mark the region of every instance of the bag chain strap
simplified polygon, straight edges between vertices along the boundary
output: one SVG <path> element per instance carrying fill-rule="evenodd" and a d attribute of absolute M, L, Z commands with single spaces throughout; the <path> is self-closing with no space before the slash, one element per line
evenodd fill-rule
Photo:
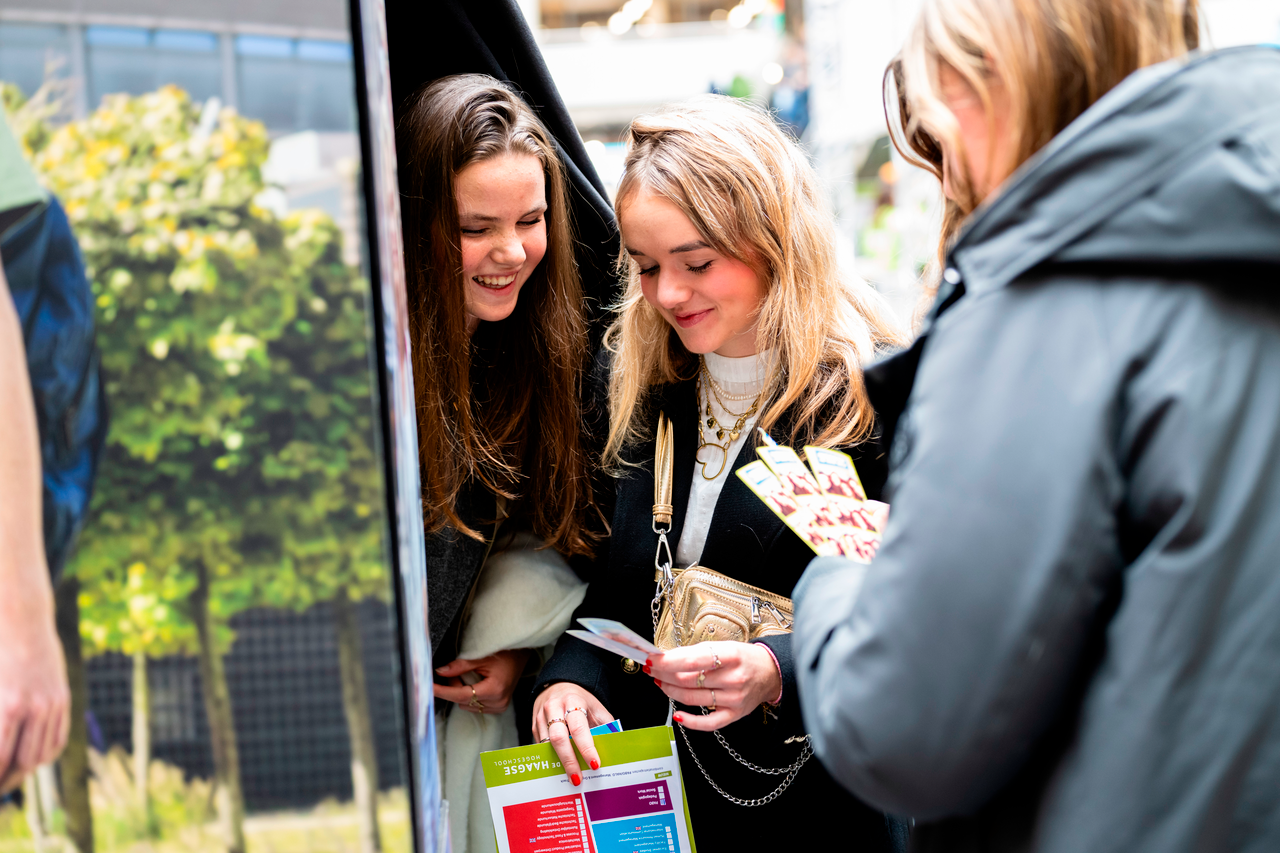
<path fill-rule="evenodd" d="M 805 735 L 805 744 L 801 755 L 797 761 L 787 768 L 772 769 L 760 768 L 742 759 L 721 737 L 720 742 L 729 750 L 730 754 L 742 764 L 761 773 L 774 774 L 788 773 L 786 777 L 778 787 L 763 797 L 752 799 L 742 799 L 729 794 L 714 781 L 701 763 L 691 746 L 685 728 L 677 723 L 690 755 L 703 776 L 716 792 L 734 804 L 747 807 L 763 806 L 780 796 L 790 785 L 800 770 L 812 755 L 811 741 Z"/>
<path fill-rule="evenodd" d="M 674 583 L 673 560 L 667 536 L 670 531 L 673 508 L 671 502 L 673 441 L 672 426 L 664 413 L 660 413 L 655 453 L 655 496 L 653 528 L 658 537 L 655 565 L 660 577 L 656 584 L 655 595 L 650 603 L 654 634 L 656 638 L 663 603 L 673 606 L 669 596 Z M 802 768 L 813 755 L 811 738 L 806 734 L 803 738 L 804 745 L 800 755 L 791 765 L 781 768 L 764 768 L 748 761 L 735 750 L 718 730 L 712 732 L 716 739 L 736 762 L 755 772 L 766 775 L 787 775 L 780 785 L 767 795 L 752 800 L 732 796 L 713 780 L 694 751 L 684 726 L 676 722 L 689 753 L 700 772 L 715 791 L 734 804 L 746 807 L 763 806 L 777 798 L 788 788 Z M 677 646 L 684 646 L 677 620 L 673 619 L 672 628 Z M 669 699 L 669 707 L 674 713 L 674 702 Z M 706 715 L 710 712 L 704 707 L 702 714 Z"/>

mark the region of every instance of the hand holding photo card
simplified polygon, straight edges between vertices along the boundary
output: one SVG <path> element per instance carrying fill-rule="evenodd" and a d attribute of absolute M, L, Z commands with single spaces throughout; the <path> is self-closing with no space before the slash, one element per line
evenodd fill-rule
<path fill-rule="evenodd" d="M 860 562 L 870 563 L 878 549 L 889 507 L 885 503 L 865 500 L 865 492 L 851 458 L 838 451 L 814 447 L 804 448 L 812 473 L 791 448 L 772 445 L 756 449 L 762 461 L 743 466 L 737 473 L 750 489 L 819 555 L 841 555 Z"/>
<path fill-rule="evenodd" d="M 841 530 L 838 534 L 833 533 L 832 537 L 839 545 L 842 555 L 857 561 L 870 563 L 878 549 L 888 508 L 886 503 L 865 501 L 865 490 L 852 460 L 847 454 L 831 449 L 806 446 L 804 452 L 816 479 L 822 487 Z"/>
<path fill-rule="evenodd" d="M 887 512 L 887 505 L 875 501 L 876 507 L 884 507 L 885 513 L 878 512 L 864 497 L 865 492 L 851 458 L 846 454 L 829 449 L 806 446 L 804 451 L 815 476 L 831 504 L 837 523 L 848 528 L 880 534 L 883 528 L 883 519 Z"/>
<path fill-rule="evenodd" d="M 864 505 L 872 520 L 874 527 L 872 528 L 883 535 L 888 520 L 890 505 L 879 501 L 867 500 Z"/>

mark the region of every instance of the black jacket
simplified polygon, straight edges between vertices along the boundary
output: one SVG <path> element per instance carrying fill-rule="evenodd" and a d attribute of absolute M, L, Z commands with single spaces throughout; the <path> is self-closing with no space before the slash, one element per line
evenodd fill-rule
<path fill-rule="evenodd" d="M 460 493 L 456 508 L 461 519 L 484 537 L 484 541 L 476 540 L 448 527 L 425 536 L 429 614 L 428 620 L 434 668 L 442 666 L 457 658 L 460 624 L 468 597 L 478 578 L 495 532 L 496 502 L 493 494 L 473 481 Z"/>
<path fill-rule="evenodd" d="M 761 850 L 803 848 L 838 831 L 863 851 L 895 850 L 886 818 L 844 793 L 815 759 L 802 769 L 791 787 L 770 805 L 749 809 L 731 804 L 710 788 L 677 735 L 692 821 L 700 850 L 755 848 Z M 654 562 L 657 538 L 652 529 L 654 444 L 652 440 L 628 453 L 629 460 L 643 464 L 617 481 L 609 551 L 596 571 L 578 615 L 618 619 L 646 637 L 654 633 L 650 605 L 654 592 Z M 700 564 L 769 590 L 788 595 L 814 553 L 733 475 L 729 476 L 717 502 Z M 538 678 L 537 689 L 558 681 L 573 682 L 592 692 L 629 730 L 664 724 L 668 709 L 666 697 L 644 673 L 627 674 L 618 657 L 565 635 Z M 783 744 L 788 737 L 802 733 L 790 634 L 765 640 L 777 658 L 783 673 L 784 695 L 776 720 L 763 725 L 763 712 L 754 712 L 722 730 L 728 741 L 751 762 L 770 767 L 788 766 L 800 754 L 799 744 Z M 657 403 L 672 421 L 675 432 L 673 471 L 673 521 L 669 542 L 679 542 L 695 466 L 697 411 L 694 381 L 666 386 Z M 782 777 L 757 775 L 735 763 L 709 733 L 688 732 L 697 756 L 715 781 L 736 797 L 757 798 L 776 788 Z M 870 490 L 883 484 L 884 464 L 873 443 L 852 451 Z M 757 458 L 749 441 L 737 458 L 735 469 Z M 748 834 L 739 824 L 751 820 Z"/>
<path fill-rule="evenodd" d="M 1280 205 L 1280 50 L 1253 47 L 1205 55 L 1140 71 L 1093 106 L 1029 163 L 973 218 L 951 253 L 949 279 L 925 336 L 906 355 L 870 372 L 912 380 L 891 446 L 890 520 L 879 556 L 868 569 L 833 560 L 816 561 L 798 589 L 795 643 L 804 715 L 820 755 L 836 777 L 869 803 L 916 818 L 918 850 L 1155 853 L 1280 850 Z"/>

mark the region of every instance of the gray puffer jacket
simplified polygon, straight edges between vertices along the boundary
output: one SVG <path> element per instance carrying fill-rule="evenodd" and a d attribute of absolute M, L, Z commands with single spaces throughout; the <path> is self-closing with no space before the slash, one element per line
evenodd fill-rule
<path fill-rule="evenodd" d="M 868 372 L 891 432 L 890 524 L 879 556 L 869 568 L 832 558 L 814 562 L 798 586 L 794 648 L 806 728 L 829 771 L 860 798 L 887 811 L 915 818 L 914 850 L 1075 852 L 1280 851 L 1280 50 L 1245 47 L 1142 70 L 1097 103 L 1014 176 L 1000 195 L 976 214 L 955 246 L 937 306 L 922 338 L 909 350 Z"/>

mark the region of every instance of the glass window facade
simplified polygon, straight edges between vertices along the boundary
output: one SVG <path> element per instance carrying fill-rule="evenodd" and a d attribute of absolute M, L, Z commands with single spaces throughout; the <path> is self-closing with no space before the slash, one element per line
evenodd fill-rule
<path fill-rule="evenodd" d="M 121 93 L 136 95 L 155 90 L 162 85 L 173 84 L 183 89 L 195 100 L 201 101 L 221 95 L 222 81 L 217 36 L 211 33 L 174 30 L 154 31 L 140 28 L 88 26 L 85 33 L 89 103 L 96 106 L 106 94 Z"/>
<path fill-rule="evenodd" d="M 218 96 L 225 103 L 235 103 L 241 115 L 264 122 L 272 136 L 308 130 L 327 132 L 354 132 L 356 125 L 351 45 L 347 42 L 246 34 L 232 37 L 209 31 L 104 25 L 84 26 L 82 44 L 88 110 L 96 109 L 105 95 L 119 93 L 138 95 L 172 83 L 185 91 L 197 102 Z M 76 46 L 70 26 L 0 22 L 0 80 L 15 85 L 29 97 L 48 75 L 69 76 Z M 233 50 L 223 51 L 222 38 L 232 38 Z M 235 67 L 224 67 L 228 57 Z"/>
<path fill-rule="evenodd" d="M 354 91 L 351 45 L 340 42 L 239 35 L 236 39 L 236 58 L 240 107 L 243 114 L 261 119 L 272 130 L 296 130 L 341 131 L 355 128 L 354 101 L 337 93 Z"/>

